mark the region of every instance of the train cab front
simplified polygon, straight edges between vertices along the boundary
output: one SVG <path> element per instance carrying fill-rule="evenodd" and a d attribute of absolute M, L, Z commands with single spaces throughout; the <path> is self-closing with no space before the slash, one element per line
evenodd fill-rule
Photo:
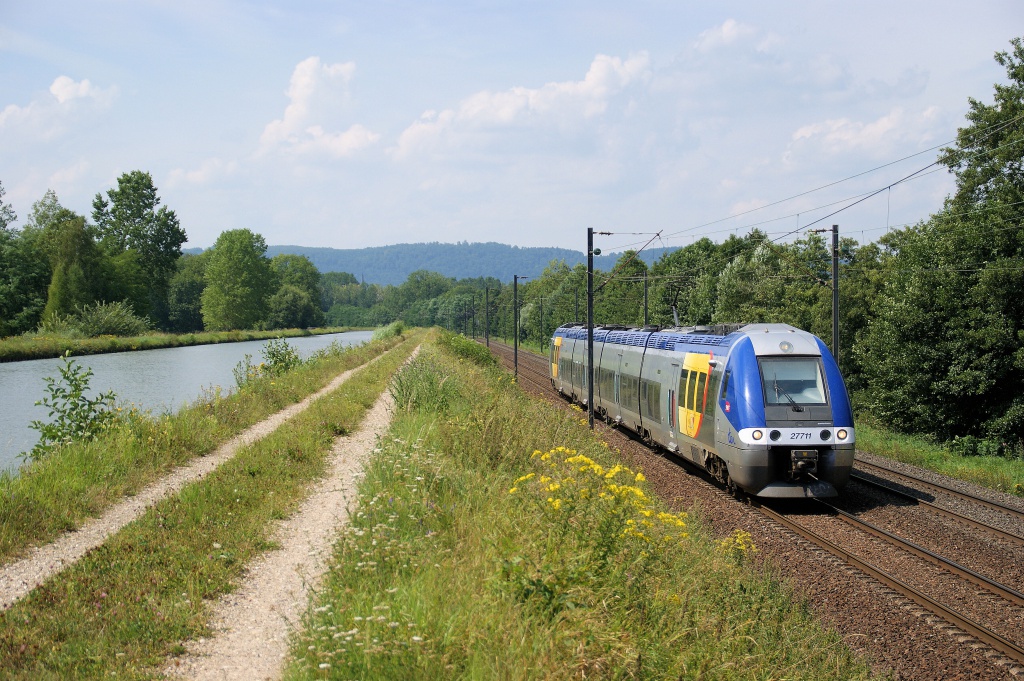
<path fill-rule="evenodd" d="M 757 366 L 757 377 L 763 400 L 764 427 L 747 428 L 741 436 L 762 452 L 748 488 L 759 498 L 778 498 L 835 497 L 848 481 L 854 457 L 854 437 L 853 418 L 846 389 L 833 356 L 820 340 L 811 334 L 780 325 L 772 325 L 763 333 L 752 329 L 750 334 Z"/>

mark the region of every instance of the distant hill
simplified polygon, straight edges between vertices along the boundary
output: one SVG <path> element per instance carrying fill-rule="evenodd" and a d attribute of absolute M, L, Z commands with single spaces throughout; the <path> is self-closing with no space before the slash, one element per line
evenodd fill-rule
<path fill-rule="evenodd" d="M 515 274 L 527 277 L 537 277 L 552 260 L 564 260 L 569 267 L 586 262 L 585 252 L 559 248 L 533 247 L 524 248 L 491 242 L 485 243 L 434 243 L 406 244 L 358 249 L 340 249 L 283 245 L 268 247 L 267 255 L 271 257 L 283 253 L 307 256 L 321 272 L 337 271 L 350 273 L 369 283 L 398 285 L 404 282 L 410 273 L 419 270 L 428 270 L 459 279 L 492 276 L 504 282 L 510 282 Z M 595 256 L 595 269 L 610 270 L 618 258 L 618 254 Z M 660 248 L 642 252 L 641 258 L 649 263 L 655 262 L 668 249 Z"/>

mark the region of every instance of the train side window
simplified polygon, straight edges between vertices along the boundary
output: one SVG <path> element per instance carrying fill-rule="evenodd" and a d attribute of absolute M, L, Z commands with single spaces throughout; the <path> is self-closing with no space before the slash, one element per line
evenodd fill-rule
<path fill-rule="evenodd" d="M 723 399 L 727 399 L 729 384 L 731 375 L 731 371 L 727 371 L 724 373 L 724 377 L 722 385 L 721 396 Z"/>
<path fill-rule="evenodd" d="M 691 371 L 689 377 L 687 399 L 687 408 L 694 411 L 696 407 L 697 393 L 696 386 L 699 372 L 695 371 Z"/>
<path fill-rule="evenodd" d="M 686 390 L 691 371 L 687 369 L 684 369 L 681 374 L 679 382 L 678 393 L 679 405 L 686 409 L 687 401 L 687 394 Z"/>
<path fill-rule="evenodd" d="M 704 403 L 707 377 L 707 373 L 699 373 L 695 397 L 695 410 L 703 413 L 705 402 Z"/>

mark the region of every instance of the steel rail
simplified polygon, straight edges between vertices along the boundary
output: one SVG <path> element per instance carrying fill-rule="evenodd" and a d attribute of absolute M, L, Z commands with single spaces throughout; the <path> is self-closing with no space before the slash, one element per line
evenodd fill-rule
<path fill-rule="evenodd" d="M 919 498 L 879 481 L 867 478 L 853 471 L 851 478 L 864 485 L 876 488 L 925 508 L 932 512 L 952 519 L 975 528 L 995 535 L 1003 539 L 1019 544 L 1024 544 L 1024 537 L 995 527 L 969 517 L 952 510 L 944 508 L 926 500 Z"/>
<path fill-rule="evenodd" d="M 1018 664 L 1024 665 L 1024 649 L 994 632 L 934 600 L 928 596 L 843 549 L 826 539 L 771 509 L 759 505 L 758 510 L 771 519 L 823 549 L 867 574 L 871 577 L 899 593 L 940 618 L 954 624 L 966 633 L 993 648 Z"/>
<path fill-rule="evenodd" d="M 897 545 L 902 549 L 930 562 L 949 572 L 967 580 L 1018 606 L 1024 607 L 1024 594 L 1012 588 L 994 581 L 958 563 L 933 552 L 915 543 L 900 537 L 871 523 L 820 499 L 814 500 L 829 509 L 845 522 L 858 529 L 885 541 Z"/>
<path fill-rule="evenodd" d="M 924 487 L 983 505 L 990 508 L 1004 512 L 1024 521 L 1024 511 L 1007 505 L 968 494 L 939 483 L 928 481 L 916 476 L 896 471 L 886 467 L 856 459 L 857 465 L 877 470 L 912 481 L 918 486 Z"/>
<path fill-rule="evenodd" d="M 1024 665 L 1024 649 L 980 624 L 944 605 L 822 537 L 770 509 L 757 505 L 758 510 L 770 518 L 875 579 L 942 619 L 953 624 L 962 630 L 1020 665 Z M 931 554 L 935 561 L 956 567 L 941 567 L 970 581 L 974 581 L 997 596 L 1024 607 L 1024 594 L 987 579 L 965 567 L 944 559 L 936 554 Z M 896 543 L 914 546 L 905 550 L 930 560 L 928 550 L 889 534 Z M 543 374 L 545 378 L 543 388 L 551 390 L 548 372 L 530 367 L 532 373 Z M 868 526 L 881 533 L 890 534 L 854 517 L 854 524 Z M 539 365 L 546 358 L 530 356 L 530 363 Z M 882 467 L 873 467 L 907 478 L 913 478 Z M 928 504 L 925 500 L 909 497 L 917 502 Z M 975 497 L 948 490 L 970 499 Z M 845 519 L 843 510 L 835 509 Z M 932 485 L 921 480 L 922 484 Z"/>

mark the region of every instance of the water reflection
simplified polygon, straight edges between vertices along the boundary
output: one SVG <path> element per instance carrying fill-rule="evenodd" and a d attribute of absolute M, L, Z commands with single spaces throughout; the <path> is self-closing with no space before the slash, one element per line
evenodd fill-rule
<path fill-rule="evenodd" d="M 90 396 L 113 389 L 120 402 L 132 403 L 156 413 L 175 410 L 200 396 L 204 390 L 218 385 L 225 391 L 233 390 L 235 385 L 232 369 L 249 353 L 257 364 L 266 341 L 242 342 L 83 356 L 75 358 L 79 364 L 91 368 L 94 373 L 90 383 Z M 47 410 L 33 405 L 45 396 L 45 377 L 58 377 L 59 358 L 0 363 L 0 470 L 14 470 L 21 464 L 18 453 L 31 449 L 38 440 L 38 433 L 27 425 L 33 420 L 47 420 Z M 347 346 L 368 341 L 372 335 L 371 330 L 338 334 L 290 338 L 286 340 L 305 358 L 334 342 Z"/>

